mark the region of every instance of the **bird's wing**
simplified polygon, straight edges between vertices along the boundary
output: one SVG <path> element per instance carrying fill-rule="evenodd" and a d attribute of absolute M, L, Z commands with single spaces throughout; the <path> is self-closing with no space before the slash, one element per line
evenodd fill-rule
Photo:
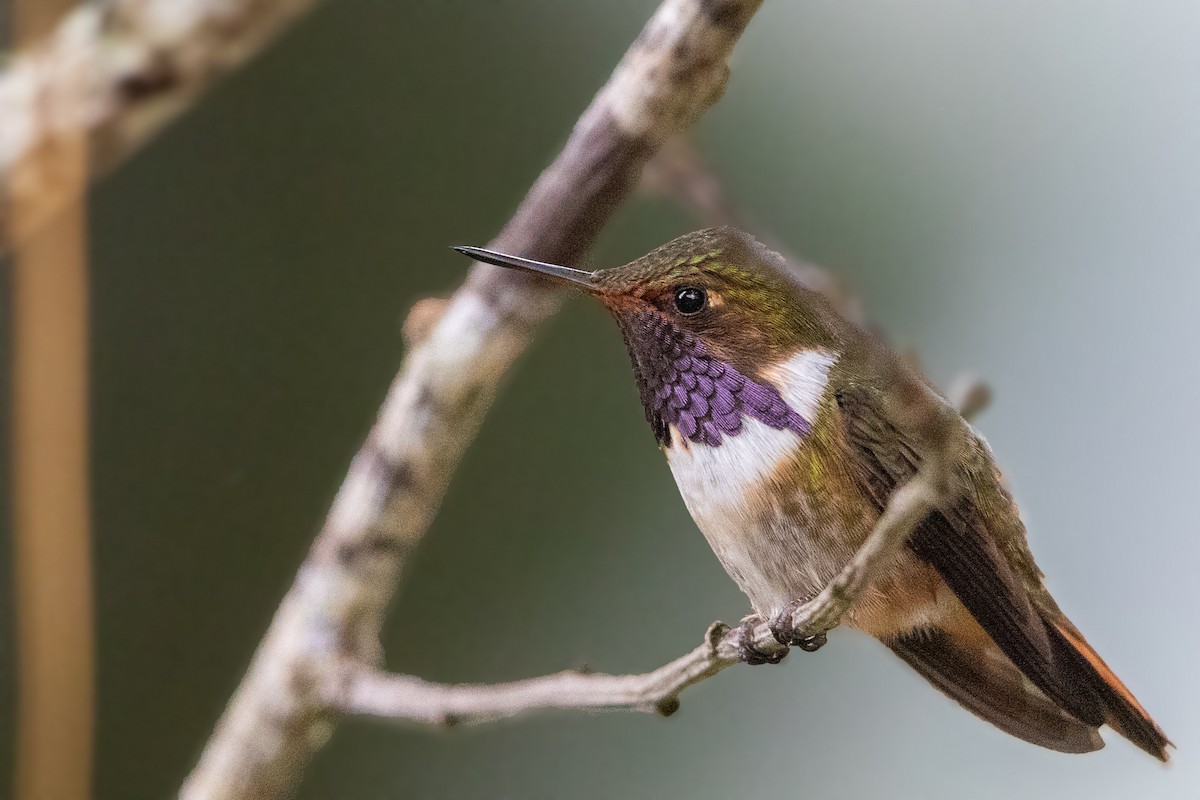
<path fill-rule="evenodd" d="M 1109 670 L 1052 601 L 1028 550 L 1016 506 L 1003 487 L 987 446 L 961 421 L 969 451 L 955 466 L 951 476 L 959 497 L 950 505 L 934 510 L 914 530 L 908 545 L 917 557 L 931 565 L 1016 669 L 1053 703 L 1084 724 L 1096 727 L 1106 722 L 1148 752 L 1165 761 L 1167 739 L 1116 676 Z M 850 385 L 836 393 L 844 435 L 853 454 L 861 490 L 882 510 L 894 490 L 920 468 L 924 447 L 918 435 L 905 430 L 879 388 Z M 893 648 L 910 662 L 922 661 L 922 673 L 941 675 L 934 683 L 958 699 L 973 687 L 959 685 L 956 693 L 944 685 L 965 672 L 939 656 L 951 651 L 894 644 Z M 989 714 L 970 708 L 1006 729 L 999 718 L 1007 710 L 997 707 Z"/>
<path fill-rule="evenodd" d="M 1069 688 L 1057 673 L 1047 630 L 1022 581 L 1001 552 L 983 516 L 974 503 L 971 477 L 956 469 L 955 482 L 962 497 L 950 508 L 933 510 L 914 530 L 908 546 L 920 559 L 932 565 L 971 614 L 980 623 L 1001 650 L 1031 681 L 1061 706 L 1086 713 L 1081 704 L 1071 700 Z M 878 392 L 865 388 L 848 388 L 836 394 L 846 439 L 852 450 L 860 481 L 875 504 L 882 510 L 896 487 L 914 475 L 922 460 L 923 447 L 889 419 L 885 403 Z M 1091 713 L 1079 718 L 1099 725 L 1102 720 Z"/>

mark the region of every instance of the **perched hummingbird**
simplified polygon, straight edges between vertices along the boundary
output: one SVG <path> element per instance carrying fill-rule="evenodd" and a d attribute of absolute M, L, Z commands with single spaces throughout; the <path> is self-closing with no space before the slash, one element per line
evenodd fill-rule
<path fill-rule="evenodd" d="M 789 621 L 798 604 L 815 596 L 846 564 L 871 531 L 893 491 L 916 472 L 927 449 L 899 409 L 915 395 L 945 406 L 928 381 L 871 333 L 840 317 L 823 296 L 798 282 L 783 259 L 741 231 L 723 227 L 685 235 L 622 267 L 589 272 L 469 247 L 455 248 L 481 262 L 527 270 L 579 288 L 602 301 L 622 329 L 647 419 L 674 475 L 686 506 L 726 570 L 750 600 L 755 612 L 743 625 L 766 620 L 781 643 L 812 647 L 816 642 L 795 640 Z M 850 608 L 843 622 L 877 638 L 939 689 L 970 711 L 1018 738 L 1058 751 L 1081 754 L 1104 746 L 1097 729 L 1105 723 L 1154 757 L 1166 761 L 1168 740 L 1145 710 L 1056 605 L 1028 548 L 1024 527 L 985 442 L 956 412 L 948 415 L 964 443 L 951 470 L 957 501 L 931 512 L 914 530 L 906 549 Z M 744 644 L 743 658 L 752 663 L 779 660 Z"/>

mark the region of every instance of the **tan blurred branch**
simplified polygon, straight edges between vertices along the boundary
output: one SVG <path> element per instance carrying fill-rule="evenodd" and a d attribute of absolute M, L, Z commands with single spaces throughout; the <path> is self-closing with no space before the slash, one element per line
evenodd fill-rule
<path fill-rule="evenodd" d="M 0 254 L 44 224 L 86 189 L 64 166 L 64 149 L 85 142 L 90 176 L 103 173 L 144 143 L 169 120 L 191 106 L 214 79 L 233 70 L 266 45 L 285 26 L 315 4 L 315 0 L 106 0 L 85 3 L 65 18 L 44 42 L 21 52 L 0 74 L 0 185 L 8 188 L 7 202 L 0 203 Z M 12 212 L 18 204 L 23 209 L 18 217 Z"/>
<path fill-rule="evenodd" d="M 213 79 L 241 64 L 292 19 L 314 4 L 312 0 L 107 0 L 76 5 L 69 0 L 19 0 L 13 5 L 16 39 L 23 49 L 0 72 L 0 257 L 12 250 L 14 359 L 13 389 L 14 543 L 18 659 L 16 797 L 83 799 L 91 795 L 94 674 L 87 416 L 88 301 L 85 194 L 89 182 L 142 144 L 169 119 L 189 107 Z"/>
<path fill-rule="evenodd" d="M 80 201 L 87 174 L 87 149 L 80 136 L 62 136 L 55 149 L 57 177 L 64 188 L 73 188 L 73 197 L 22 243 L 13 255 L 12 292 L 13 371 L 12 378 L 12 505 L 16 640 L 16 748 L 12 790 L 17 800 L 84 800 L 91 797 L 95 687 L 90 506 L 88 467 L 88 290 L 86 209 Z M 71 4 L 70 0 L 18 0 L 13 6 L 14 38 L 21 43 L 37 40 Z M 22 222 L 39 210 L 17 201 L 11 211 Z M 1 111 L 0 124 L 10 124 Z"/>
<path fill-rule="evenodd" d="M 180 795 L 189 800 L 223 798 L 278 799 L 290 790 L 307 760 L 331 732 L 337 712 L 328 699 L 343 682 L 347 664 L 377 664 L 382 619 L 405 560 L 432 520 L 457 462 L 478 428 L 504 373 L 529 342 L 535 327 L 559 307 L 561 291 L 517 273 L 479 266 L 446 305 L 425 304 L 408 331 L 414 342 L 297 578 L 280 607 L 244 679 Z M 611 213 L 635 185 L 648 158 L 721 96 L 728 78 L 727 56 L 761 0 L 665 0 L 577 123 L 562 152 L 538 180 L 491 247 L 572 265 L 580 260 Z"/>
<path fill-rule="evenodd" d="M 85 210 L 77 203 L 63 209 L 18 248 L 13 261 L 13 410 L 13 528 L 17 671 L 16 797 L 25 800 L 47 797 L 80 800 L 90 797 L 94 699 L 93 614 L 88 443 L 88 291 Z"/>

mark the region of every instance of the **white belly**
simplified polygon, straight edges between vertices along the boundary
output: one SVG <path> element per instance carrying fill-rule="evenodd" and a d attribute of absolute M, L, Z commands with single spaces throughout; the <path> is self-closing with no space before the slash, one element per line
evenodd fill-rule
<path fill-rule="evenodd" d="M 804 531 L 791 531 L 781 536 L 777 529 L 767 536 L 762 529 L 782 522 L 770 507 L 765 507 L 762 489 L 770 477 L 801 445 L 802 439 L 791 430 L 778 430 L 750 417 L 743 417 L 741 433 L 723 438 L 721 445 L 714 447 L 687 441 L 672 427 L 672 445 L 667 451 L 668 462 L 689 512 L 725 568 L 761 614 L 769 614 L 782 603 L 794 598 L 798 586 L 816 582 L 815 565 L 804 565 Z M 788 404 L 806 420 L 814 421 L 835 357 L 823 350 L 805 351 L 765 372 Z M 811 571 L 814 575 L 794 574 Z"/>

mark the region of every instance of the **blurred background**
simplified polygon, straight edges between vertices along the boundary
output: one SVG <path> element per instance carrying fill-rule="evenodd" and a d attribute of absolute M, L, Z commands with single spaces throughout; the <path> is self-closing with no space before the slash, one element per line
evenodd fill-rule
<path fill-rule="evenodd" d="M 555 713 L 475 729 L 426 730 L 347 721 L 306 773 L 301 798 L 720 798 L 765 792 L 812 798 L 1200 798 L 1200 672 L 1197 492 L 1200 313 L 1200 6 L 1187 2 L 832 2 L 765 3 L 736 50 L 728 94 L 699 124 L 694 138 L 755 230 L 836 271 L 898 345 L 913 347 L 942 386 L 965 370 L 987 379 L 997 399 L 977 422 L 1011 479 L 1040 562 L 1060 603 L 1180 748 L 1165 768 L 1114 735 L 1097 755 L 1061 756 L 1007 737 L 949 702 L 874 641 L 839 629 L 819 654 L 794 653 L 779 668 L 736 668 L 686 693 L 676 717 Z M 401 358 L 400 322 L 415 299 L 452 290 L 470 266 L 447 245 L 485 242 L 497 231 L 655 7 L 649 0 L 600 3 L 335 0 L 311 15 L 91 193 L 94 541 L 98 640 L 97 798 L 171 796 L 192 765 L 305 552 Z M 600 308 L 577 298 L 549 325 L 513 374 L 457 474 L 438 520 L 408 569 L 384 638 L 390 667 L 437 681 L 504 681 L 582 664 L 614 672 L 648 670 L 696 645 L 712 619 L 737 620 L 747 606 L 693 527 L 643 418 L 619 334 Z M 641 198 L 624 206 L 594 252 L 595 265 L 620 264 L 699 224 L 664 199 Z M 0 769 L 10 765 L 13 651 L 0 652 Z"/>

